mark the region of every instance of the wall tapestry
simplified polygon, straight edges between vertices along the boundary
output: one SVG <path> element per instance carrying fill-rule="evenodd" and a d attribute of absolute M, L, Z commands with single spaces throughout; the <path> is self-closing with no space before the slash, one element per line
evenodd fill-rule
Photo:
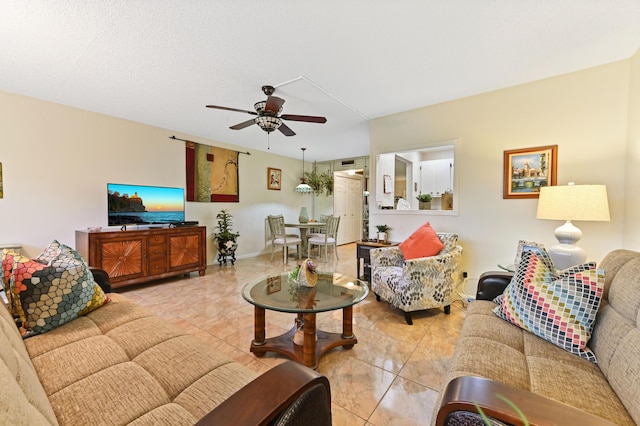
<path fill-rule="evenodd" d="M 186 201 L 207 202 L 239 202 L 238 167 L 239 152 L 197 143 L 190 141 L 185 141 L 186 151 Z"/>

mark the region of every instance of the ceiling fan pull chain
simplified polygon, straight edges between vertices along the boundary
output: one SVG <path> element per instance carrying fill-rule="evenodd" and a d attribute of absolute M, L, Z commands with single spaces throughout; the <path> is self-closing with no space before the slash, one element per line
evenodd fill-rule
<path fill-rule="evenodd" d="M 270 133 L 267 133 L 268 143 L 268 150 L 270 150 Z"/>

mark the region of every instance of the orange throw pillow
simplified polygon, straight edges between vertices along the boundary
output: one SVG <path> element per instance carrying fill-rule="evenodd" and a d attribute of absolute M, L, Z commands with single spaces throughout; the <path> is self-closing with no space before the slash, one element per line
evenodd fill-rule
<path fill-rule="evenodd" d="M 439 253 L 443 249 L 444 245 L 428 222 L 427 222 L 415 231 L 415 232 L 399 245 L 399 247 L 406 261 L 417 258 L 433 256 Z"/>

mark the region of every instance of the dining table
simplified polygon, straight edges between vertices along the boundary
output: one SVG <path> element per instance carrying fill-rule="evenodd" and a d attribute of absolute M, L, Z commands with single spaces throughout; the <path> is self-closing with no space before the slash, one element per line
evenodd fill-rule
<path fill-rule="evenodd" d="M 300 237 L 302 241 L 302 253 L 306 253 L 307 258 L 309 255 L 308 244 L 307 239 L 308 241 L 308 230 L 313 229 L 317 229 L 322 230 L 326 229 L 327 223 L 325 222 L 311 222 L 301 223 L 285 223 L 285 228 L 296 228 L 300 230 Z"/>

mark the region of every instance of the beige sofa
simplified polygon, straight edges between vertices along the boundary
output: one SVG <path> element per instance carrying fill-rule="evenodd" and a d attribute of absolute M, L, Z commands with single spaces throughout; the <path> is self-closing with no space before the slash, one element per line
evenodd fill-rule
<path fill-rule="evenodd" d="M 515 411 L 500 396 L 505 397 L 520 409 L 532 425 L 601 425 L 605 424 L 632 425 L 640 422 L 640 253 L 626 250 L 616 250 L 607 255 L 597 267 L 605 270 L 605 289 L 589 346 L 597 356 L 597 364 L 571 354 L 548 342 L 497 317 L 492 311 L 496 304 L 488 300 L 476 300 L 469 304 L 461 333 L 434 419 L 437 425 L 482 424 L 475 405 L 479 405 L 490 417 L 508 424 L 521 424 Z M 479 293 L 488 299 L 487 287 L 494 287 L 501 276 L 486 275 L 479 284 Z"/>
<path fill-rule="evenodd" d="M 159 425 L 222 424 L 246 425 L 253 424 L 331 424 L 329 383 L 325 377 L 297 363 L 286 362 L 260 375 L 218 353 L 214 348 L 183 332 L 121 295 L 110 293 L 111 301 L 100 308 L 46 333 L 23 340 L 6 308 L 0 305 L 0 425 Z"/>

